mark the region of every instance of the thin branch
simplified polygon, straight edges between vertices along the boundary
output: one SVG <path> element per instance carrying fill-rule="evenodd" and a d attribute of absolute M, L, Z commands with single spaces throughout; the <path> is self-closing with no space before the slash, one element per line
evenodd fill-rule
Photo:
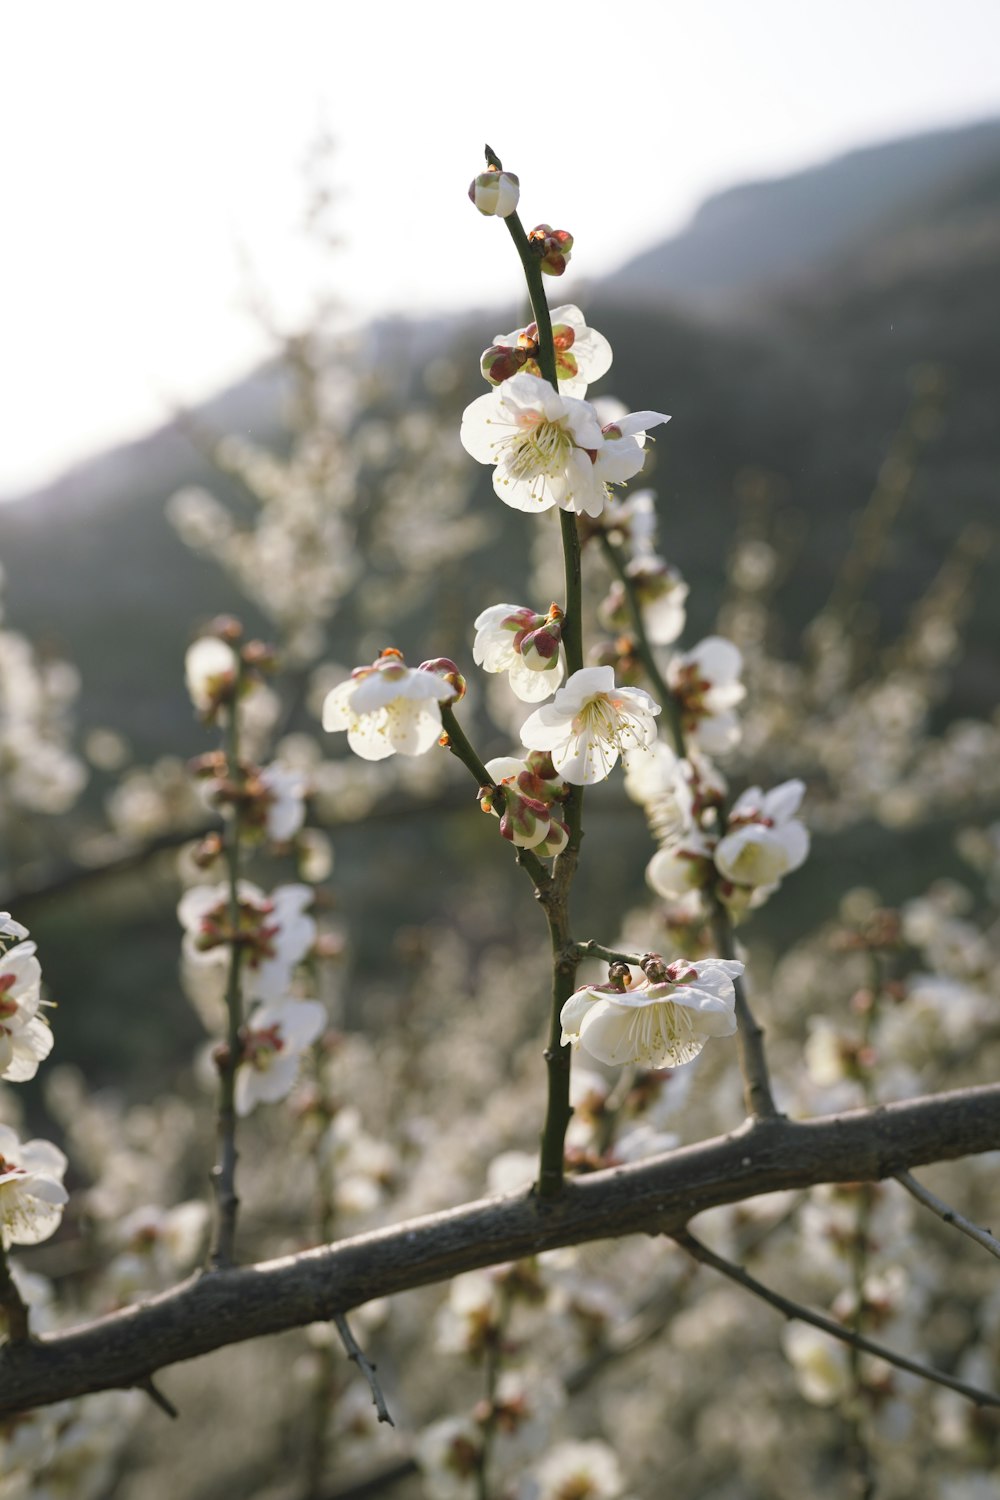
<path fill-rule="evenodd" d="M 1000 1241 L 991 1232 L 976 1225 L 948 1205 L 929 1190 L 914 1179 L 908 1171 L 896 1173 L 896 1180 L 914 1197 L 944 1221 L 972 1239 L 1000 1260 Z"/>
<path fill-rule="evenodd" d="M 764 1045 L 764 1031 L 755 1018 L 750 1006 L 745 983 L 737 977 L 734 982 L 736 1016 L 738 1027 L 738 1046 L 741 1071 L 744 1078 L 746 1107 L 750 1115 L 758 1119 L 781 1118 L 774 1100 Z M 731 960 L 736 957 L 734 933 L 729 915 L 721 900 L 716 897 L 713 901 L 712 923 L 713 933 L 720 957 Z"/>
<path fill-rule="evenodd" d="M 342 1313 L 335 1313 L 333 1319 L 348 1356 L 363 1374 L 370 1388 L 379 1423 L 386 1423 L 391 1426 L 395 1425 L 389 1411 L 376 1374 L 376 1368 L 367 1358 L 355 1339 L 348 1323 L 346 1316 Z"/>
<path fill-rule="evenodd" d="M 875 1357 L 928 1381 L 956 1391 L 978 1406 L 1000 1407 L 1000 1396 L 968 1384 L 931 1367 L 912 1360 L 862 1335 L 855 1330 L 808 1308 L 771 1290 L 735 1264 L 717 1255 L 685 1230 L 672 1235 L 676 1243 L 700 1262 L 711 1267 L 781 1312 L 790 1319 L 806 1322 L 855 1349 Z"/>
<path fill-rule="evenodd" d="M 533 1195 L 483 1200 L 260 1265 L 201 1274 L 147 1302 L 43 1338 L 0 1348 L 0 1416 L 102 1389 L 135 1387 L 160 1368 L 242 1341 L 330 1319 L 375 1298 L 450 1279 L 460 1273 L 562 1247 L 638 1233 L 680 1234 L 691 1216 L 710 1208 L 782 1189 L 802 1189 L 822 1183 L 880 1180 L 928 1163 L 1000 1149 L 1000 1084 L 804 1122 L 779 1118 L 747 1123 L 730 1135 L 680 1149 L 663 1156 L 570 1180 L 556 1198 L 545 1202 Z"/>
<path fill-rule="evenodd" d="M 641 968 L 642 959 L 646 955 L 624 952 L 609 948 L 592 940 L 581 940 L 571 945 L 572 950 L 579 959 L 590 958 L 602 959 L 610 964 L 618 962 Z"/>

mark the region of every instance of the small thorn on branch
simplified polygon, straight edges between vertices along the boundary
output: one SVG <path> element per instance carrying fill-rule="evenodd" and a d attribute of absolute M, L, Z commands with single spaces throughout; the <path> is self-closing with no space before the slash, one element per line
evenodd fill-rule
<path fill-rule="evenodd" d="M 363 1374 L 370 1388 L 379 1423 L 386 1423 L 391 1426 L 395 1425 L 389 1411 L 376 1374 L 376 1368 L 367 1358 L 355 1339 L 344 1314 L 335 1313 L 333 1320 L 349 1359 L 354 1362 Z"/>
<path fill-rule="evenodd" d="M 172 1402 L 158 1389 L 154 1383 L 152 1376 L 147 1376 L 146 1378 L 136 1383 L 137 1388 L 145 1392 L 157 1407 L 173 1420 L 178 1418 L 179 1412 Z"/>

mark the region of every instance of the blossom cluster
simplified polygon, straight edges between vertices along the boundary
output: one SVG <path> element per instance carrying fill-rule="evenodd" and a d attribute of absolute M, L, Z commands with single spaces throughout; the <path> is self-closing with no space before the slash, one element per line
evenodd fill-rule
<path fill-rule="evenodd" d="M 32 1245 L 47 1239 L 58 1228 L 68 1196 L 62 1182 L 68 1163 L 62 1151 L 47 1140 L 35 1139 L 22 1142 L 13 1128 L 0 1123 L 0 1243 L 5 1251 L 13 1244 Z M 34 1077 L 41 1061 L 48 1057 L 53 1045 L 52 1032 L 42 1010 L 41 969 L 26 928 L 7 913 L 0 913 L 0 1077 L 10 1082 L 24 1082 Z"/>

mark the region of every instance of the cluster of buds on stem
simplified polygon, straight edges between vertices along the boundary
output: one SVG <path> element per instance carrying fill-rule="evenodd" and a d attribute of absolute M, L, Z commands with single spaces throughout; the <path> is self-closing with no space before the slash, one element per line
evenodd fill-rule
<path fill-rule="evenodd" d="M 273 646 L 258 640 L 243 641 L 243 625 L 233 616 L 220 616 L 211 622 L 187 651 L 185 659 L 186 684 L 193 703 L 206 725 L 218 722 L 238 698 L 249 692 L 256 682 L 277 669 L 277 654 Z"/>
<path fill-rule="evenodd" d="M 496 784 L 480 788 L 480 808 L 499 817 L 501 835 L 518 847 L 533 849 L 542 857 L 551 857 L 561 852 L 568 839 L 568 829 L 557 815 L 568 789 L 558 777 L 548 753 L 532 752 L 524 762 L 508 756 L 488 762 L 486 768 Z"/>
<path fill-rule="evenodd" d="M 540 224 L 530 231 L 528 238 L 530 246 L 540 262 L 542 272 L 558 277 L 564 273 L 570 258 L 573 245 L 573 237 L 569 232 L 562 230 L 555 230 L 547 224 Z"/>

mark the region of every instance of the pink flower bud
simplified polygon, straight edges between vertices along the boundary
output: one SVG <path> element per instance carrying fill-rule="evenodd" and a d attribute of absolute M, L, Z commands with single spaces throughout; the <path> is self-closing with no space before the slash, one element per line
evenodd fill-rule
<path fill-rule="evenodd" d="M 541 261 L 541 268 L 544 273 L 557 276 L 563 274 L 569 261 L 573 245 L 573 236 L 566 231 L 554 230 L 547 223 L 536 226 L 530 233 L 528 239 Z"/>
<path fill-rule="evenodd" d="M 452 660 L 447 658 L 437 658 L 422 662 L 417 670 L 433 672 L 455 689 L 455 697 L 453 701 L 457 701 L 465 695 L 467 684 L 466 680 Z"/>
<path fill-rule="evenodd" d="M 475 178 L 469 189 L 469 197 L 481 214 L 508 217 L 516 210 L 519 197 L 519 178 L 514 174 L 491 167 Z"/>
<path fill-rule="evenodd" d="M 522 369 L 529 360 L 529 350 L 522 348 L 517 348 L 505 345 L 493 345 L 483 353 L 481 360 L 481 371 L 485 379 L 492 385 L 499 385 Z"/>
<path fill-rule="evenodd" d="M 546 621 L 541 627 L 524 634 L 518 645 L 519 652 L 526 665 L 534 670 L 543 671 L 551 670 L 558 665 L 562 628 L 561 621 Z"/>

